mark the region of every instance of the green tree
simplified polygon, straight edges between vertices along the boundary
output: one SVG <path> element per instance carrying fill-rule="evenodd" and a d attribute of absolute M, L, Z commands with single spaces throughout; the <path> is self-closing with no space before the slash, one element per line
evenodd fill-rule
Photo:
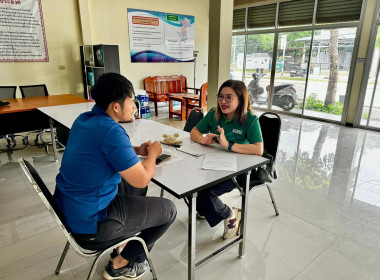
<path fill-rule="evenodd" d="M 329 50 L 330 60 L 330 68 L 328 84 L 327 92 L 324 103 L 325 107 L 334 103 L 336 95 L 338 79 L 338 74 L 339 60 L 338 49 L 339 29 L 331 29 L 330 32 Z"/>
<path fill-rule="evenodd" d="M 380 39 L 379 28 L 378 30 L 376 40 L 375 47 L 380 49 Z"/>

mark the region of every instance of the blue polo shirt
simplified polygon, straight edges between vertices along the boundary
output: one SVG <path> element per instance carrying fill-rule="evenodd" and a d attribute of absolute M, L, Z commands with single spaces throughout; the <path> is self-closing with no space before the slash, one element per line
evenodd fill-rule
<path fill-rule="evenodd" d="M 137 164 L 139 160 L 130 141 L 129 137 L 124 129 L 101 109 L 95 105 L 91 111 L 81 114 L 75 121 L 72 127 L 65 151 L 63 157 L 59 173 L 56 178 L 56 188 L 54 196 L 58 205 L 63 213 L 67 224 L 74 233 L 89 234 L 93 234 L 97 232 L 97 222 L 107 218 L 107 213 L 106 208 L 114 198 L 118 191 L 118 184 L 121 180 L 121 176 L 118 172 L 125 170 Z"/>

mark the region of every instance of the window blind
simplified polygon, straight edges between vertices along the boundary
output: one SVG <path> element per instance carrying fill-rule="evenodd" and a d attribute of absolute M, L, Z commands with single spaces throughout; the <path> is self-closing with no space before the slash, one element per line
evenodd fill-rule
<path fill-rule="evenodd" d="M 341 22 L 358 21 L 360 18 L 361 9 L 363 0 L 319 0 L 318 3 L 316 23 L 332 23 Z"/>
<path fill-rule="evenodd" d="M 312 24 L 315 0 L 294 0 L 296 1 L 282 2 L 280 3 L 279 14 L 279 26 L 302 25 L 308 24 Z"/>
<path fill-rule="evenodd" d="M 248 8 L 248 20 L 247 27 L 251 29 L 254 28 L 274 27 L 275 25 L 275 20 L 276 14 L 277 4 L 271 4 L 269 5 L 260 6 L 252 7 Z"/>
<path fill-rule="evenodd" d="M 238 9 L 233 11 L 233 30 L 236 30 L 245 29 L 245 23 L 246 9 L 244 8 L 242 9 Z"/>

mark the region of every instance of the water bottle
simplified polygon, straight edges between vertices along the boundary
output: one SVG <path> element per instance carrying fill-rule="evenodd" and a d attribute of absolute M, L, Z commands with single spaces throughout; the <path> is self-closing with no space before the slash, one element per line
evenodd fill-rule
<path fill-rule="evenodd" d="M 87 73 L 88 84 L 91 86 L 94 86 L 95 84 L 94 73 L 92 69 L 93 68 L 88 68 Z"/>
<path fill-rule="evenodd" d="M 150 107 L 148 106 L 146 106 L 146 118 L 150 118 Z"/>

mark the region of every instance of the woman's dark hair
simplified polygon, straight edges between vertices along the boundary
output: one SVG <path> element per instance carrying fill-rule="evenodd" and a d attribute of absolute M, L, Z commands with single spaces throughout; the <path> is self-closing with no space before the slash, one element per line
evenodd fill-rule
<path fill-rule="evenodd" d="M 107 73 L 100 75 L 94 86 L 92 87 L 91 92 L 91 97 L 95 100 L 96 104 L 100 108 L 105 111 L 108 107 L 110 103 L 115 102 L 119 103 L 123 107 L 124 102 L 126 98 L 133 98 L 134 94 L 134 90 L 132 84 L 128 79 L 121 75 L 116 73 Z"/>
<path fill-rule="evenodd" d="M 239 104 L 234 116 L 235 121 L 243 126 L 245 122 L 247 117 L 247 112 L 253 112 L 251 108 L 251 104 L 247 88 L 243 82 L 238 80 L 228 80 L 223 83 L 219 89 L 218 93 L 218 97 L 220 95 L 223 88 L 228 87 L 232 89 L 236 94 L 238 98 Z M 223 114 L 220 108 L 219 103 L 216 108 L 215 115 L 217 121 L 219 121 L 221 118 Z"/>

